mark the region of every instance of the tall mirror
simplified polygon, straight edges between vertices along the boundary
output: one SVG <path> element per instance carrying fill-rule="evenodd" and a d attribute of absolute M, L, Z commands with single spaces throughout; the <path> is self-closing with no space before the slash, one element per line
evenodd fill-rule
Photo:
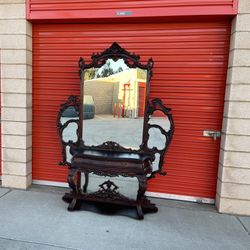
<path fill-rule="evenodd" d="M 120 152 L 153 155 L 152 169 L 152 173 L 149 173 L 149 178 L 153 177 L 156 173 L 165 174 L 162 168 L 165 153 L 172 138 L 174 131 L 174 125 L 171 110 L 164 105 L 160 99 L 156 98 L 149 100 L 150 86 L 150 82 L 152 74 L 153 62 L 152 58 L 142 63 L 139 56 L 124 49 L 115 42 L 108 48 L 100 53 L 93 53 L 90 62 L 86 63 L 82 57 L 79 61 L 80 91 L 80 96 L 69 96 L 68 101 L 61 105 L 57 120 L 57 126 L 62 145 L 62 153 L 63 159 L 61 165 L 71 165 L 72 156 L 78 153 L 82 154 L 85 150 L 90 153 L 94 150 L 107 150 L 113 152 Z"/>
<path fill-rule="evenodd" d="M 139 62 L 139 56 L 129 53 L 120 47 L 117 43 L 113 43 L 112 46 L 101 54 L 94 54 L 92 57 L 92 63 L 88 64 L 84 63 L 83 58 L 80 62 L 81 91 L 83 107 L 82 114 L 82 138 L 84 145 L 92 147 L 100 145 L 106 142 L 114 142 L 125 148 L 130 148 L 135 150 L 139 150 L 143 140 L 144 121 L 147 96 L 149 92 L 149 82 L 151 75 L 151 70 L 153 63 L 151 58 L 145 66 Z"/>
<path fill-rule="evenodd" d="M 152 74 L 153 62 L 152 58 L 142 63 L 139 56 L 124 49 L 115 42 L 103 52 L 92 54 L 91 61 L 86 64 L 83 58 L 79 59 L 80 91 L 80 98 L 76 96 L 70 96 L 67 102 L 61 105 L 57 120 L 58 133 L 61 139 L 63 160 L 60 164 L 69 166 L 68 183 L 71 188 L 71 192 L 64 195 L 64 200 L 71 203 L 68 208 L 71 212 L 77 208 L 81 200 L 102 202 L 136 207 L 138 218 L 143 219 L 144 210 L 157 211 L 156 206 L 149 201 L 145 194 L 147 187 L 147 179 L 154 178 L 156 174 L 165 175 L 163 167 L 164 155 L 172 138 L 174 130 L 174 124 L 170 108 L 166 107 L 159 98 L 149 99 L 150 87 L 150 81 Z"/>
<path fill-rule="evenodd" d="M 119 59 L 115 61 L 112 59 L 107 59 L 106 63 L 101 68 L 96 68 L 86 69 L 83 74 L 84 79 L 83 90 L 83 135 L 82 133 L 83 139 L 86 145 L 99 145 L 107 141 L 113 141 L 127 148 L 139 149 L 142 142 L 143 126 L 145 107 L 146 93 L 147 71 L 139 68 L 129 68 L 124 61 L 124 59 Z"/>

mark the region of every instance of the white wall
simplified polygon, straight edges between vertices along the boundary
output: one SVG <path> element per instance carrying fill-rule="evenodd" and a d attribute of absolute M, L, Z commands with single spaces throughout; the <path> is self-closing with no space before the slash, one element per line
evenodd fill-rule
<path fill-rule="evenodd" d="M 26 21 L 25 11 L 26 9 L 25 0 L 0 0 L 0 40 L 1 72 L 1 117 L 2 161 L 2 186 L 20 188 L 26 189 L 31 183 L 31 174 L 32 170 L 31 163 L 32 131 L 32 126 L 31 122 L 32 118 L 32 81 L 32 27 L 30 23 Z"/>
<path fill-rule="evenodd" d="M 225 98 L 225 104 L 223 124 L 223 133 L 221 145 L 219 171 L 217 185 L 217 193 L 216 204 L 220 212 L 246 215 L 250 215 L 250 0 L 239 0 L 239 15 L 233 20 L 232 27 L 230 53 L 226 91 Z"/>

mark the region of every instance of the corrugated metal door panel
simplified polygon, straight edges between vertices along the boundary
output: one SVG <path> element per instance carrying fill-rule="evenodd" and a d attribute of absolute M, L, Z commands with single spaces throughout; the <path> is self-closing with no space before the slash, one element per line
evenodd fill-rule
<path fill-rule="evenodd" d="M 67 170 L 57 165 L 60 160 L 60 143 L 56 131 L 56 118 L 59 106 L 71 94 L 79 94 L 79 84 L 77 63 L 80 56 L 84 56 L 87 62 L 93 52 L 101 51 L 115 41 L 119 42 L 123 47 L 140 55 L 143 62 L 152 56 L 155 62 L 154 74 L 152 79 L 150 96 L 162 98 L 164 102 L 172 108 L 176 126 L 176 132 L 163 168 L 169 173 L 164 177 L 159 176 L 150 182 L 149 190 L 155 192 L 214 198 L 215 194 L 218 163 L 219 146 L 220 140 L 214 141 L 210 138 L 203 137 L 203 130 L 208 129 L 221 130 L 224 94 L 230 34 L 230 22 L 206 22 L 201 23 L 111 24 L 53 24 L 34 24 L 33 29 L 33 179 L 65 182 Z"/>
<path fill-rule="evenodd" d="M 170 7 L 182 6 L 180 7 L 195 6 L 212 6 L 210 5 L 219 6 L 233 6 L 233 0 L 180 0 L 176 1 L 172 0 L 165 1 L 161 0 L 133 1 L 109 0 L 97 0 L 93 1 L 87 0 L 80 0 L 82 1 L 76 0 L 67 1 L 59 0 L 30 0 L 31 10 L 46 10 L 50 9 L 59 10 L 71 10 L 69 9 L 78 10 L 102 9 L 119 8 L 136 8 L 140 7 L 144 8 L 153 7 L 161 7 L 165 6 Z"/>
<path fill-rule="evenodd" d="M 210 15 L 214 16 L 219 15 L 233 15 L 237 14 L 237 0 L 167 0 L 142 0 L 138 1 L 120 0 L 73 0 L 69 1 L 63 0 L 27 0 L 27 18 L 30 20 L 46 20 L 53 20 L 57 19 L 70 20 L 74 19 L 79 20 L 90 19 L 101 22 L 103 18 L 117 19 L 126 18 L 130 20 L 132 18 L 164 17 L 179 16 L 177 17 L 190 16 L 199 16 Z"/>

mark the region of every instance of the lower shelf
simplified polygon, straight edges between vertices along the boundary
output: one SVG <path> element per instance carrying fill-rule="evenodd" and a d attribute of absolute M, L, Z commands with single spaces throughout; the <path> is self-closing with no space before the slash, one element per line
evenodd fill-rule
<path fill-rule="evenodd" d="M 136 200 L 129 199 L 125 197 L 127 199 L 118 200 L 103 198 L 96 196 L 92 194 L 85 194 L 83 193 L 77 197 L 77 203 L 74 210 L 82 210 L 96 212 L 101 214 L 116 215 L 121 215 L 136 218 L 138 218 L 138 214 L 134 214 L 138 205 Z M 143 214 L 150 213 L 157 213 L 158 209 L 155 204 L 151 203 L 151 201 L 145 196 L 141 205 Z M 66 202 L 70 204 L 74 198 L 73 193 L 65 193 L 62 199 Z M 139 219 L 142 219 L 139 215 Z M 68 209 L 71 211 L 73 210 Z"/>

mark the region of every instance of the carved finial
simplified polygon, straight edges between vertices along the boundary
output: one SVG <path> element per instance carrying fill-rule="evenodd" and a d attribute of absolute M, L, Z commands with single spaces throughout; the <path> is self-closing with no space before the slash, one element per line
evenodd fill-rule
<path fill-rule="evenodd" d="M 80 71 L 78 71 L 80 79 L 81 79 L 82 74 L 84 70 L 84 67 L 85 63 L 83 58 L 81 56 L 78 62 L 79 70 Z"/>
<path fill-rule="evenodd" d="M 149 69 L 153 68 L 154 64 L 154 62 L 152 58 L 152 57 L 148 60 L 147 64 L 148 68 L 151 68 Z"/>

